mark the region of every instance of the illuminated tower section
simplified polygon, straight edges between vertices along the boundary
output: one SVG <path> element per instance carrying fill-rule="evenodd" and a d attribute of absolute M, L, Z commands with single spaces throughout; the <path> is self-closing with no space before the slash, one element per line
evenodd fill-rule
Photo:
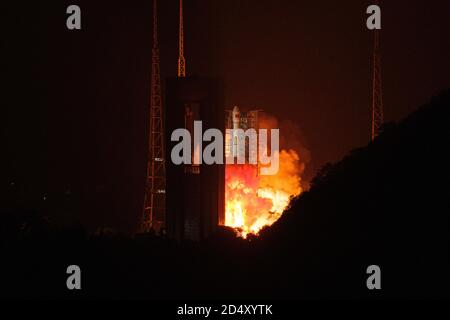
<path fill-rule="evenodd" d="M 177 164 L 172 161 L 167 161 L 166 166 L 167 171 L 166 198 L 167 236 L 173 239 L 198 241 L 205 238 L 214 233 L 218 226 L 224 224 L 224 208 L 225 166 L 220 163 L 207 164 L 203 161 L 196 164 L 191 163 L 200 151 L 194 147 L 195 121 L 201 121 L 202 131 L 205 132 L 209 129 L 224 128 L 223 87 L 220 80 L 201 77 L 180 77 L 167 79 L 165 88 L 166 94 L 165 107 L 172 112 L 166 119 L 166 126 L 167 132 L 173 132 L 178 129 L 182 128 L 187 130 L 191 136 L 190 143 L 190 153 L 191 159 L 190 163 Z M 173 141 L 167 136 L 166 158 L 170 160 L 172 151 L 181 141 Z M 200 146 L 202 152 L 207 144 Z"/>

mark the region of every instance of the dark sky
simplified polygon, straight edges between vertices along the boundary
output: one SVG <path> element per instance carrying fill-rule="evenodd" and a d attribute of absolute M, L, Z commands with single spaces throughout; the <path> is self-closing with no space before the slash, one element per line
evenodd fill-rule
<path fill-rule="evenodd" d="M 143 199 L 151 58 L 151 0 L 141 1 L 63 1 L 59 3 L 13 2 L 3 9 L 1 49 L 2 53 L 2 94 L 1 139 L 5 142 L 2 151 L 2 185 L 9 185 L 13 181 L 24 186 L 28 193 L 51 194 L 70 189 L 81 197 L 80 205 L 91 225 L 110 225 L 123 230 L 132 230 L 137 223 Z M 187 74 L 217 77 L 224 79 L 226 104 L 261 108 L 282 119 L 290 119 L 299 125 L 312 158 L 310 176 L 325 162 L 338 160 L 353 148 L 365 145 L 369 139 L 371 86 L 371 32 L 365 28 L 366 10 L 371 1 L 185 0 Z M 418 1 L 386 1 L 382 8 L 383 83 L 386 121 L 395 121 L 401 119 L 443 89 L 450 87 L 450 26 L 449 22 L 450 2 L 446 0 Z M 177 60 L 178 0 L 160 1 L 160 34 L 162 75 L 167 78 L 176 74 Z M 82 9 L 82 31 L 66 30 L 66 6 L 77 3 Z"/>

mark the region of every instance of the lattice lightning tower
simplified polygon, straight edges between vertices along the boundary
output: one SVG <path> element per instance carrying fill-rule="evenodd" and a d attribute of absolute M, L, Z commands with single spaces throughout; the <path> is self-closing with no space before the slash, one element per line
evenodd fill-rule
<path fill-rule="evenodd" d="M 384 111 L 382 91 L 381 63 L 380 36 L 381 30 L 375 28 L 374 33 L 373 62 L 373 72 L 372 113 L 372 118 L 371 139 L 373 140 L 380 133 L 382 126 L 384 122 Z M 379 6 L 379 1 L 374 2 Z"/>
<path fill-rule="evenodd" d="M 147 176 L 142 228 L 145 233 L 152 229 L 158 232 L 165 227 L 165 164 L 164 143 L 163 120 L 161 91 L 160 68 L 158 37 L 157 4 L 157 0 L 153 0 L 153 37 L 152 60 L 151 87 L 149 148 L 148 155 Z"/>
<path fill-rule="evenodd" d="M 180 0 L 179 7 L 179 48 L 178 69 L 178 77 L 185 77 L 186 75 L 186 64 L 184 56 L 184 31 L 183 10 L 183 0 Z"/>

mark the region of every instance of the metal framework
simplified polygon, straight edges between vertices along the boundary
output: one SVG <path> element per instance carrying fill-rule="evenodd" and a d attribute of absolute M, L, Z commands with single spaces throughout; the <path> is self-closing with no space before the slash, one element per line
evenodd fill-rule
<path fill-rule="evenodd" d="M 146 189 L 144 204 L 142 229 L 145 232 L 152 230 L 159 232 L 165 227 L 165 164 L 164 143 L 163 120 L 161 90 L 159 48 L 158 41 L 157 6 L 157 0 L 153 0 L 153 37 L 152 60 L 151 89 L 150 122 L 149 147 L 148 157 Z"/>
<path fill-rule="evenodd" d="M 184 31 L 183 10 L 183 0 L 180 0 L 179 7 L 179 48 L 178 69 L 178 77 L 186 77 L 186 64 L 184 56 Z"/>
<path fill-rule="evenodd" d="M 376 136 L 381 132 L 382 126 L 384 122 L 384 111 L 382 91 L 381 63 L 380 36 L 380 30 L 376 29 L 374 31 L 373 63 L 373 72 L 372 113 L 372 118 L 371 139 L 374 140 Z M 377 6 L 379 1 L 376 1 Z"/>

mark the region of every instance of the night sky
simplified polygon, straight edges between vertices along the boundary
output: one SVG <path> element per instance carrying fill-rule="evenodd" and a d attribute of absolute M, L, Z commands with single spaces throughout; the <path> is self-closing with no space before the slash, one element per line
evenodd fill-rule
<path fill-rule="evenodd" d="M 32 207 L 61 193 L 70 193 L 76 200 L 82 220 L 92 227 L 103 225 L 129 232 L 137 226 L 142 207 L 145 176 L 151 63 L 152 1 L 62 1 L 55 3 L 28 2 L 7 4 L 1 19 L 2 82 L 1 115 L 1 176 L 2 190 L 13 183 L 24 193 L 24 206 Z M 367 7 L 372 1 L 353 1 L 185 0 L 185 52 L 188 74 L 223 78 L 226 104 L 262 108 L 281 120 L 290 119 L 300 127 L 306 147 L 310 150 L 312 160 L 306 174 L 312 176 L 324 163 L 337 161 L 352 149 L 367 144 L 370 130 L 371 72 L 371 33 L 365 26 Z M 444 89 L 450 87 L 450 44 L 450 1 L 403 1 L 386 1 L 382 6 L 383 85 L 386 121 L 398 121 Z M 178 0 L 160 1 L 161 74 L 163 78 L 176 76 L 177 66 Z M 82 13 L 82 31 L 69 31 L 66 27 L 66 7 L 71 4 L 80 5 Z"/>

